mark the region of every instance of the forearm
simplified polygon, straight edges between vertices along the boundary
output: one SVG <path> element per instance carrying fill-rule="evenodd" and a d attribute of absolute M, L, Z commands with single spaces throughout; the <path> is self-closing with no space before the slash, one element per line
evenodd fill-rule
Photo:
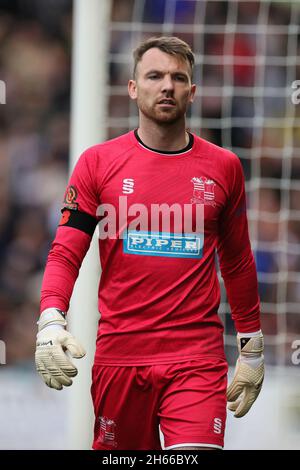
<path fill-rule="evenodd" d="M 41 291 L 40 311 L 42 312 L 47 308 L 55 307 L 65 312 L 68 310 L 71 297 L 76 279 L 77 279 L 82 261 L 90 245 L 91 237 L 85 233 L 73 228 L 65 227 L 59 227 L 48 258 L 44 274 Z"/>
<path fill-rule="evenodd" d="M 236 331 L 241 332 L 254 332 L 260 330 L 260 304 L 258 292 L 258 287 L 256 269 L 254 258 L 250 248 L 240 256 L 236 258 L 236 262 L 228 264 L 224 263 L 221 267 L 221 271 L 225 286 L 229 304 L 230 304 L 232 317 L 235 324 Z"/>

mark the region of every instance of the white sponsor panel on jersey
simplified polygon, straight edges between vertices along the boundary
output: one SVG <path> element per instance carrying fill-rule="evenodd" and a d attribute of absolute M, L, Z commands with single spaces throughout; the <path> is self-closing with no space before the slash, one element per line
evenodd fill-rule
<path fill-rule="evenodd" d="M 124 253 L 138 255 L 159 256 L 163 256 L 181 258 L 201 258 L 204 238 L 203 234 L 183 234 L 171 233 L 153 232 L 133 231 L 129 231 L 127 238 L 123 240 L 123 249 Z"/>

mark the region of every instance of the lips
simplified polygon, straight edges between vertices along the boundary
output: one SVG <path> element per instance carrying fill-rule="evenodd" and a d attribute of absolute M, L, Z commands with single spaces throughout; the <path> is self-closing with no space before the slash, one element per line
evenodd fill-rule
<path fill-rule="evenodd" d="M 170 99 L 163 99 L 159 101 L 158 104 L 163 105 L 171 106 L 175 106 L 175 104 L 176 104 L 174 100 Z"/>

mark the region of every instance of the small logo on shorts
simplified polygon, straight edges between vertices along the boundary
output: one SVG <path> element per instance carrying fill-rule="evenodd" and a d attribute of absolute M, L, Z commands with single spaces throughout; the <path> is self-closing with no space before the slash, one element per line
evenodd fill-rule
<path fill-rule="evenodd" d="M 219 434 L 221 434 L 222 430 L 222 420 L 219 418 L 214 418 L 214 433 Z"/>
<path fill-rule="evenodd" d="M 106 417 L 99 417 L 98 420 L 99 432 L 98 441 L 99 441 L 104 444 L 113 447 L 117 447 L 117 443 L 115 439 L 115 436 L 116 424 L 113 420 Z"/>

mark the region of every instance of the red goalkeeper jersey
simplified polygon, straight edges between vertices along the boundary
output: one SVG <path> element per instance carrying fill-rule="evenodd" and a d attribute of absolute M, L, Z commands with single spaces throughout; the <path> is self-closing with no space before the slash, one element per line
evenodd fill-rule
<path fill-rule="evenodd" d="M 82 154 L 74 169 L 65 196 L 63 214 L 48 259 L 42 287 L 41 308 L 55 307 L 67 311 L 74 284 L 82 261 L 89 246 L 93 230 L 97 221 L 102 272 L 99 287 L 99 309 L 101 316 L 97 338 L 95 362 L 99 364 L 124 365 L 138 365 L 158 363 L 169 363 L 210 356 L 224 357 L 223 326 L 218 316 L 220 292 L 216 269 L 216 253 L 236 328 L 240 332 L 253 332 L 260 329 L 258 292 L 256 270 L 248 233 L 243 172 L 238 156 L 191 133 L 191 144 L 179 153 L 164 153 L 146 148 L 133 131 L 120 137 L 92 147 Z"/>

